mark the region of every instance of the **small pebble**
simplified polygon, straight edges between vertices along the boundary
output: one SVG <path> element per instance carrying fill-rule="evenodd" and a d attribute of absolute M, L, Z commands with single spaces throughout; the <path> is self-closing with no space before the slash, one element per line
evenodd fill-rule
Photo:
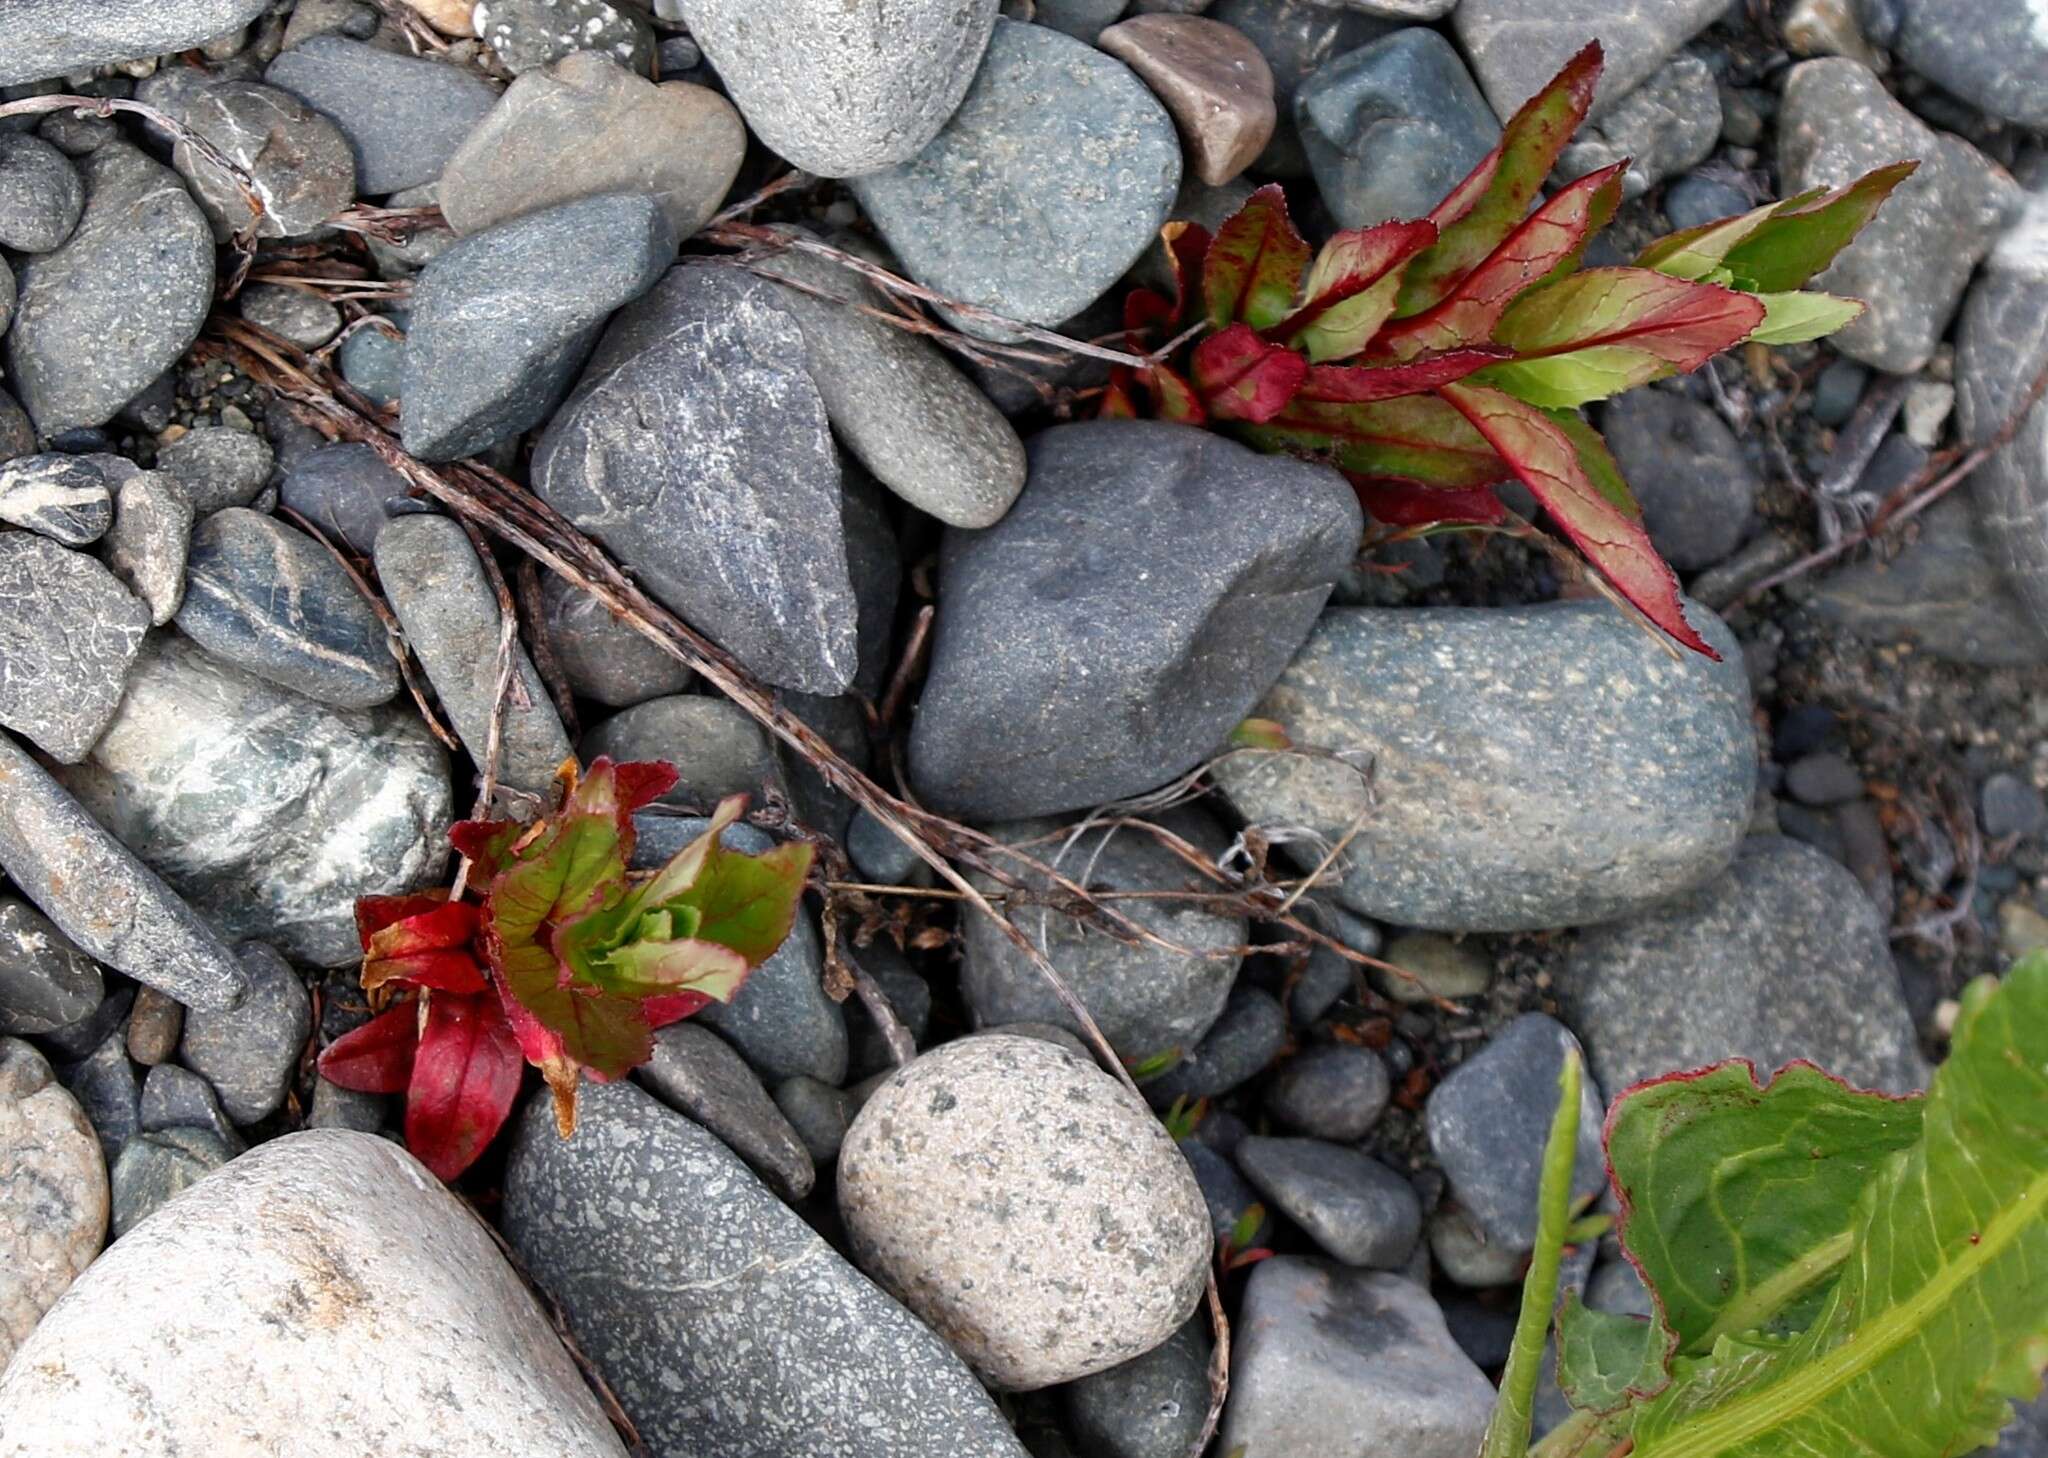
<path fill-rule="evenodd" d="M 1983 784 L 1980 801 L 1980 822 L 1986 835 L 1994 840 L 2010 836 L 2030 837 L 2038 834 L 2048 822 L 2048 806 L 2039 790 L 2015 774 L 1999 773 L 1991 776 Z"/>
<path fill-rule="evenodd" d="M 1863 777 L 1853 764 L 1840 754 L 1821 752 L 1800 757 L 1786 768 L 1785 783 L 1788 792 L 1806 806 L 1829 807 L 1845 804 L 1863 794 Z"/>
<path fill-rule="evenodd" d="M 183 1027 L 184 1009 L 175 999 L 154 988 L 143 986 L 138 989 L 127 1027 L 126 1044 L 129 1056 L 138 1063 L 151 1068 L 166 1063 L 175 1053 Z"/>
<path fill-rule="evenodd" d="M 1303 1134 L 1345 1143 L 1363 1138 L 1383 1113 L 1390 1095 L 1390 1080 L 1384 1063 L 1370 1048 L 1341 1043 L 1308 1049 L 1288 1061 L 1266 1089 L 1265 1108 L 1277 1120 Z"/>

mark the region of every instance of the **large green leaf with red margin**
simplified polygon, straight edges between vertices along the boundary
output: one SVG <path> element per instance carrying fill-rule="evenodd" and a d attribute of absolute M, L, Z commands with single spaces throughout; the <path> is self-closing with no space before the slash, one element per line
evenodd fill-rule
<path fill-rule="evenodd" d="M 1603 53 L 1597 40 L 1575 55 L 1542 91 L 1529 99 L 1509 121 L 1498 144 L 1429 216 L 1439 229 L 1439 240 L 1408 264 L 1396 313 L 1403 316 L 1421 313 L 1442 299 L 1524 221 L 1561 153 L 1588 114 L 1603 65 Z"/>
<path fill-rule="evenodd" d="M 1274 328 L 1274 333 L 1319 363 L 1360 354 L 1390 316 L 1399 294 L 1404 263 L 1436 240 L 1436 226 L 1427 220 L 1385 222 L 1370 228 L 1340 231 L 1318 252 L 1303 288 L 1304 304 Z"/>
<path fill-rule="evenodd" d="M 1770 293 L 1796 290 L 1821 271 L 1848 245 L 1898 185 L 1918 168 L 1918 161 L 1904 161 L 1871 171 L 1845 186 L 1831 190 L 1817 189 L 1735 216 L 1671 234 L 1650 244 L 1635 260 L 1636 265 L 1687 279 L 1703 279 L 1722 269 L 1745 291 Z"/>
<path fill-rule="evenodd" d="M 1696 368 L 1707 359 L 1750 336 L 1765 317 L 1765 306 L 1756 296 L 1638 268 L 1599 268 L 1578 272 L 1520 296 L 1503 315 L 1493 333 L 1495 342 L 1513 351 L 1516 358 L 1488 370 L 1482 382 L 1541 407 L 1566 409 Z"/>
<path fill-rule="evenodd" d="M 1208 247 L 1203 270 L 1203 294 L 1211 328 L 1221 330 L 1239 321 L 1261 330 L 1279 323 L 1292 309 L 1302 274 L 1309 261 L 1309 248 L 1289 220 L 1284 193 L 1277 183 L 1259 188 L 1219 229 Z"/>
<path fill-rule="evenodd" d="M 1753 294 L 1765 310 L 1764 320 L 1749 337 L 1755 342 L 1776 346 L 1805 342 L 1826 336 L 1852 323 L 1866 311 L 1862 301 L 1817 291 L 1799 291 Z"/>
<path fill-rule="evenodd" d="M 1610 480 L 1601 478 L 1611 461 L 1589 468 L 1571 431 L 1541 410 L 1501 391 L 1465 382 L 1445 386 L 1437 393 L 1463 416 L 1515 472 L 1580 551 L 1626 599 L 1677 642 L 1718 661 L 1719 656 L 1686 620 L 1675 576 L 1652 545 L 1639 513 L 1615 499 L 1616 489 L 1627 490 L 1617 471 Z"/>
<path fill-rule="evenodd" d="M 1618 163 L 1580 178 L 1553 196 L 1511 232 L 1492 253 L 1427 310 L 1386 326 L 1371 345 L 1371 352 L 1406 361 L 1426 352 L 1448 350 L 1487 342 L 1510 305 L 1526 291 L 1575 267 L 1590 237 L 1611 219 L 1621 199 L 1621 176 L 1626 164 Z"/>
<path fill-rule="evenodd" d="M 394 1094 L 403 1091 L 410 1080 L 418 1038 L 418 1005 L 409 1000 L 392 1007 L 332 1041 L 321 1053 L 317 1062 L 321 1076 L 340 1087 L 364 1093 Z"/>
<path fill-rule="evenodd" d="M 1414 394 L 1366 403 L 1305 399 L 1299 392 L 1282 413 L 1263 425 L 1236 426 L 1236 433 L 1260 448 L 1325 462 L 1352 474 L 1377 479 L 1391 478 L 1447 489 L 1471 489 L 1510 479 L 1514 472 L 1458 411 L 1434 395 Z"/>
<path fill-rule="evenodd" d="M 1668 1380 L 1667 1363 L 1672 1340 L 1659 1319 L 1588 1309 L 1575 1288 L 1567 1290 L 1557 1316 L 1557 1379 L 1560 1390 L 1573 1408 L 1598 1414 L 1612 1413 L 1659 1392 Z"/>
<path fill-rule="evenodd" d="M 452 1181 L 471 1165 L 504 1124 L 517 1098 L 526 1063 L 495 995 L 432 996 L 427 1001 L 407 1091 L 405 1130 L 407 1148 L 437 1177 Z"/>
<path fill-rule="evenodd" d="M 1218 419 L 1263 423 L 1281 411 L 1311 371 L 1308 359 L 1294 349 L 1263 340 L 1249 325 L 1239 323 L 1204 338 L 1193 350 L 1191 365 L 1193 383 L 1204 409 Z"/>

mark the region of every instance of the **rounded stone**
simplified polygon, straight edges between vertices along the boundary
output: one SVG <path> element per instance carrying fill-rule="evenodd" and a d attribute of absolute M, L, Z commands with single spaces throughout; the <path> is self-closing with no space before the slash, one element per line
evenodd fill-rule
<path fill-rule="evenodd" d="M 872 1095 L 848 1133 L 840 1158 L 839 1208 L 859 1264 L 943 1335 L 997 1389 L 1032 1390 L 1104 1370 L 1158 1347 L 1192 1313 L 1202 1291 L 1210 1247 L 1210 1219 L 1198 1185 L 1170 1138 L 1138 1099 L 1093 1065 L 1050 1043 L 997 1033 L 957 1040 L 908 1064 Z"/>
<path fill-rule="evenodd" d="M 109 1203 L 107 1175 L 97 1137 L 76 1100 L 58 1084 L 43 1057 L 23 1041 L 0 1038 L 0 1368 L 54 1302 L 96 1256 L 107 1226 Z"/>

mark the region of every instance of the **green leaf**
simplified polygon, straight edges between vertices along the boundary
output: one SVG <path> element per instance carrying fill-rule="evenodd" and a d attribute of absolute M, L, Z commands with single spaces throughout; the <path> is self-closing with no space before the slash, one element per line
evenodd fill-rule
<path fill-rule="evenodd" d="M 1169 1071 L 1181 1061 L 1183 1054 L 1181 1048 L 1173 1047 L 1134 1062 L 1127 1062 L 1126 1067 L 1134 1082 L 1144 1082 L 1158 1077 Z"/>
<path fill-rule="evenodd" d="M 1793 1064 L 1760 1089 L 1749 1063 L 1736 1061 L 1642 1085 L 1618 1100 L 1607 1134 L 1611 1170 L 1623 1209 L 1619 1232 L 1685 1351 L 1706 1351 L 1718 1335 L 1762 1328 L 1800 1292 L 1832 1276 L 1848 1251 L 1855 1200 L 1885 1158 L 1911 1145 L 1921 1134 L 1922 1101 L 1854 1090 L 1808 1064 Z"/>
<path fill-rule="evenodd" d="M 1309 248 L 1289 220 L 1284 193 L 1278 184 L 1268 184 L 1254 193 L 1239 210 L 1223 223 L 1208 248 L 1203 269 L 1203 295 L 1212 329 L 1221 330 L 1240 321 L 1260 330 L 1277 324 L 1291 311 L 1302 274 L 1309 261 Z"/>
<path fill-rule="evenodd" d="M 1294 747 L 1284 726 L 1277 721 L 1263 718 L 1246 718 L 1232 731 L 1229 741 L 1232 747 L 1285 751 Z"/>
<path fill-rule="evenodd" d="M 1853 322 L 1864 313 L 1866 307 L 1862 301 L 1815 291 L 1792 291 L 1756 295 L 1765 310 L 1763 322 L 1750 337 L 1755 342 L 1771 345 L 1785 345 L 1810 341 L 1831 334 Z"/>
<path fill-rule="evenodd" d="M 1275 327 L 1279 334 L 1318 363 L 1352 356 L 1362 351 L 1391 314 L 1397 300 L 1405 262 L 1437 239 L 1436 225 L 1425 220 L 1388 222 L 1371 228 L 1340 231 L 1318 252 L 1304 288 L 1305 305 Z"/>
<path fill-rule="evenodd" d="M 1983 978 L 1965 992 L 1949 1058 L 1935 1075 L 1918 1140 L 1885 1158 L 1856 1201 L 1840 1275 L 1812 1327 L 1788 1338 L 1722 1336 L 1707 1358 L 1681 1360 L 1671 1387 L 1642 1410 L 1633 1427 L 1634 1458 L 1780 1458 L 1789 1454 L 1872 1454 L 1890 1458 L 1944 1458 L 1993 1442 L 2014 1398 L 2033 1398 L 2048 1354 L 2048 956 L 2036 954 L 2017 965 L 1999 986 Z"/>
<path fill-rule="evenodd" d="M 1250 1249 L 1266 1219 L 1266 1211 L 1261 1203 L 1252 1203 L 1242 1212 L 1233 1226 L 1230 1236 L 1230 1244 L 1233 1250 L 1241 1252 Z"/>
<path fill-rule="evenodd" d="M 1918 161 L 1906 161 L 1879 168 L 1834 191 L 1816 189 L 1735 217 L 1712 222 L 1656 240 L 1639 255 L 1635 264 L 1686 279 L 1700 279 L 1723 267 L 1747 292 L 1772 293 L 1797 290 L 1835 259 L 1897 187 L 1918 168 Z"/>
<path fill-rule="evenodd" d="M 1236 433 L 1260 448 L 1327 462 L 1356 475 L 1413 481 L 1435 487 L 1468 488 L 1488 485 L 1511 478 L 1513 472 L 1479 433 L 1454 409 L 1432 395 L 1412 395 L 1366 403 L 1315 400 L 1296 395 L 1284 411 L 1264 426 L 1239 426 Z"/>
<path fill-rule="evenodd" d="M 1560 1388 L 1574 1409 L 1601 1415 L 1618 1411 L 1632 1401 L 1655 1395 L 1668 1381 L 1666 1362 L 1671 1343 L 1669 1333 L 1657 1319 L 1591 1310 L 1584 1305 L 1576 1289 L 1568 1291 L 1558 1317 L 1557 1375 Z"/>
<path fill-rule="evenodd" d="M 1566 1228 L 1569 1223 L 1582 1086 L 1582 1059 L 1576 1047 L 1567 1050 L 1558 1074 L 1559 1095 L 1544 1150 L 1539 1182 L 1538 1225 L 1509 1356 L 1501 1379 L 1500 1394 L 1481 1448 L 1481 1458 L 1521 1458 L 1528 1448 L 1535 1400 L 1552 1306 L 1556 1299 Z"/>

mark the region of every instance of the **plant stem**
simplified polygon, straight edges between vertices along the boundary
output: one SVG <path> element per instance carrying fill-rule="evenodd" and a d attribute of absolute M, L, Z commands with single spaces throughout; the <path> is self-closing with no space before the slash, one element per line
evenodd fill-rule
<path fill-rule="evenodd" d="M 1539 1192 L 1539 1222 L 1530 1268 L 1524 1283 L 1519 1315 L 1496 1406 L 1481 1451 L 1481 1458 L 1524 1458 L 1529 1448 L 1534 1399 L 1556 1295 L 1565 1235 L 1569 1224 L 1572 1180 L 1576 1159 L 1582 1076 L 1580 1054 L 1568 1048 L 1559 1075 L 1560 1098 L 1545 1146 Z"/>

